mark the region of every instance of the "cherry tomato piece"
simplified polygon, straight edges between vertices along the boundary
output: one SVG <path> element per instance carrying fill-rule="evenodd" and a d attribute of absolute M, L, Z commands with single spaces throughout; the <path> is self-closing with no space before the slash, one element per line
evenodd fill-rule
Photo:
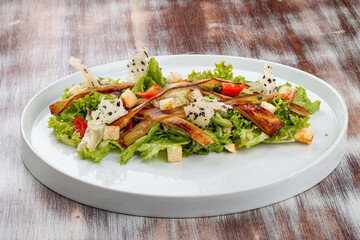
<path fill-rule="evenodd" d="M 235 96 L 241 93 L 241 92 L 245 87 L 245 83 L 241 83 L 240 85 L 233 83 L 222 83 L 222 89 L 221 94 L 231 96 Z"/>
<path fill-rule="evenodd" d="M 293 92 L 289 93 L 287 96 L 287 100 L 291 102 L 292 102 L 295 96 L 295 93 Z"/>
<path fill-rule="evenodd" d="M 162 92 L 163 89 L 162 88 L 160 84 L 154 84 L 156 85 L 152 85 L 146 92 L 137 92 L 136 94 L 141 97 L 148 99 L 156 95 L 161 92 Z"/>
<path fill-rule="evenodd" d="M 76 117 L 73 121 L 73 130 L 76 132 L 80 133 L 80 138 L 82 139 L 84 136 L 85 132 L 87 128 L 87 124 L 86 123 L 82 118 L 78 117 Z"/>

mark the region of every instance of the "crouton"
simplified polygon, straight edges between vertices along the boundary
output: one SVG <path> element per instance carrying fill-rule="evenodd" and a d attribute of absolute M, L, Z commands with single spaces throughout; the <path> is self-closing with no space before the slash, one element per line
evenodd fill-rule
<path fill-rule="evenodd" d="M 181 146 L 177 146 L 175 147 L 168 147 L 167 149 L 168 161 L 169 163 L 180 162 L 182 161 L 182 148 Z"/>
<path fill-rule="evenodd" d="M 122 93 L 121 97 L 120 97 L 123 102 L 123 103 L 126 108 L 130 108 L 134 106 L 138 103 L 138 100 L 134 93 L 129 89 L 126 90 L 126 91 Z"/>
<path fill-rule="evenodd" d="M 118 126 L 107 126 L 104 128 L 103 135 L 103 140 L 119 140 L 120 136 L 120 127 Z"/>
<path fill-rule="evenodd" d="M 169 98 L 165 99 L 159 101 L 159 106 L 160 110 L 168 110 L 173 108 L 174 104 L 174 99 L 172 98 Z"/>
<path fill-rule="evenodd" d="M 179 73 L 175 72 L 171 72 L 169 76 L 166 79 L 167 83 L 177 83 L 182 81 L 183 79 L 183 78 Z"/>
<path fill-rule="evenodd" d="M 306 144 L 310 144 L 312 141 L 313 137 L 313 133 L 312 133 L 310 128 L 302 128 L 296 133 L 294 137 L 297 142 L 305 143 Z"/>
<path fill-rule="evenodd" d="M 276 110 L 276 106 L 273 105 L 267 102 L 263 101 L 260 106 L 269 111 L 272 113 L 274 113 Z"/>

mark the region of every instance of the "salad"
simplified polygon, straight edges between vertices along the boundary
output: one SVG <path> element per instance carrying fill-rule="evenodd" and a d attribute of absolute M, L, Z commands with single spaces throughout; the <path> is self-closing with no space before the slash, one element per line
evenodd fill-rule
<path fill-rule="evenodd" d="M 185 79 L 179 73 L 173 72 L 167 77 L 163 75 L 162 70 L 155 58 L 150 58 L 145 50 L 140 50 L 127 64 L 128 74 L 125 81 L 107 78 L 95 78 L 81 60 L 71 57 L 69 63 L 80 71 L 84 78 L 80 83 L 65 90 L 61 100 L 50 105 L 51 116 L 48 122 L 48 127 L 54 130 L 57 140 L 77 148 L 77 153 L 83 158 L 98 162 L 111 151 L 119 151 L 120 164 L 126 164 L 135 154 L 146 160 L 155 157 L 162 151 L 167 151 L 167 162 L 177 162 L 192 154 L 202 154 L 226 152 L 234 153 L 241 148 L 249 148 L 261 143 L 281 143 L 298 142 L 308 144 L 312 142 L 313 136 L 308 121 L 311 115 L 320 109 L 319 100 L 312 102 L 307 96 L 305 88 L 287 83 L 278 87 L 272 73 L 272 66 L 265 64 L 263 77 L 253 83 L 240 76 L 233 76 L 233 66 L 224 62 L 215 63 L 215 69 L 199 72 L 193 71 Z"/>

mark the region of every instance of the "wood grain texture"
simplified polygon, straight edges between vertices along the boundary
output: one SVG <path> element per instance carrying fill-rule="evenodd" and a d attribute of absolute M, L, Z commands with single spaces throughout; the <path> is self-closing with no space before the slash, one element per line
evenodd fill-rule
<path fill-rule="evenodd" d="M 0 109 L 1 131 L 0 144 L 1 148 L 0 187 L 0 239 L 246 239 L 360 239 L 360 107 L 360 1 L 342 0 L 247 1 L 243 0 L 201 1 L 150 1 L 142 0 L 120 1 L 81 0 L 77 1 L 34 1 L 7 0 L 0 2 Z M 20 142 L 19 120 L 23 109 L 32 96 L 49 84 L 76 71 L 67 64 L 67 59 L 72 55 L 83 59 L 90 67 L 115 61 L 128 59 L 136 48 L 145 46 L 152 55 L 183 54 L 187 53 L 206 54 L 219 54 L 257 58 L 281 63 L 295 67 L 320 77 L 342 93 L 348 106 L 350 120 L 349 125 L 347 151 L 341 163 L 332 174 L 315 187 L 295 197 L 274 205 L 251 211 L 223 216 L 194 219 L 167 219 L 130 216 L 98 210 L 69 200 L 48 189 L 31 176 L 22 163 L 19 146 Z"/>

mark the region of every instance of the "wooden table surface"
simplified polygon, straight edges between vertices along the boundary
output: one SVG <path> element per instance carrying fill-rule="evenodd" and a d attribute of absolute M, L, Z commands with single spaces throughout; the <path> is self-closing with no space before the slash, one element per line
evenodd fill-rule
<path fill-rule="evenodd" d="M 0 238 L 5 239 L 209 239 L 237 239 L 241 238 L 256 239 L 360 239 L 360 135 L 360 29 L 360 1 L 343 0 L 245 1 L 197 1 L 193 0 L 179 1 L 151 1 L 143 0 L 121 1 L 80 0 L 68 1 L 5 1 L 0 2 L 0 65 L 1 99 L 0 116 L 1 121 L 0 208 Z M 167 219 L 132 216 L 104 211 L 74 202 L 50 190 L 35 179 L 23 165 L 20 148 L 20 119 L 22 111 L 31 97 L 51 83 L 76 71 L 66 62 L 71 55 L 81 58 L 89 67 L 130 58 L 137 47 L 146 47 L 151 55 L 190 54 L 219 54 L 255 58 L 282 63 L 309 72 L 329 83 L 344 96 L 349 112 L 349 123 L 347 151 L 340 164 L 326 179 L 306 192 L 287 200 L 261 209 L 223 216 L 193 219 Z"/>

